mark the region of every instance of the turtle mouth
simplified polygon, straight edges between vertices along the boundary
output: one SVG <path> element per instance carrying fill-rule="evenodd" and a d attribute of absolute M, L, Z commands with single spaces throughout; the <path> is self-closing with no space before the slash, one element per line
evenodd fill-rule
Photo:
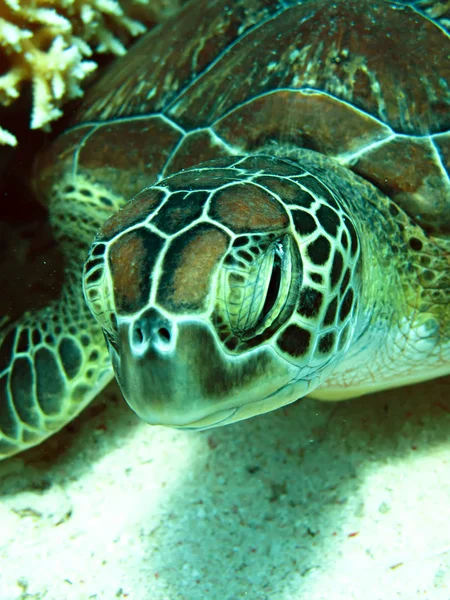
<path fill-rule="evenodd" d="M 233 408 L 219 411 L 199 419 L 186 425 L 171 426 L 171 428 L 185 430 L 200 431 L 210 429 L 235 422 L 233 418 L 240 407 L 235 407 Z"/>
<path fill-rule="evenodd" d="M 307 380 L 296 380 L 269 394 L 265 397 L 258 400 L 254 400 L 232 408 L 218 411 L 184 425 L 170 426 L 173 428 L 186 430 L 199 431 L 227 425 L 278 409 L 283 406 L 290 404 L 307 395 L 311 382 Z"/>

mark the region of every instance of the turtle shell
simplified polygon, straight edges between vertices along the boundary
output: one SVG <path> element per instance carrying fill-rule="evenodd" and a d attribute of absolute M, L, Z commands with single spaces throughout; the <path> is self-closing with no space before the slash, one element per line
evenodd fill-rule
<path fill-rule="evenodd" d="M 80 173 L 126 200 L 159 178 L 213 158 L 256 151 L 274 144 L 279 148 L 304 147 L 328 155 L 377 186 L 427 231 L 439 236 L 450 234 L 450 186 L 449 182 L 450 138 L 449 44 L 444 11 L 439 1 L 400 2 L 357 0 L 311 0 L 282 2 L 275 0 L 193 0 L 183 11 L 142 39 L 127 55 L 113 64 L 86 97 L 71 128 L 39 159 L 37 186 L 45 196 L 64 173 Z"/>

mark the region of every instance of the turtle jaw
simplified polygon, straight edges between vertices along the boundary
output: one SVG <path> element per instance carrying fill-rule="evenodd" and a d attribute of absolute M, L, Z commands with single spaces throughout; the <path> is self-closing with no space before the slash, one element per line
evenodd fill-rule
<path fill-rule="evenodd" d="M 246 403 L 229 410 L 223 410 L 184 426 L 178 426 L 179 429 L 199 430 L 203 430 L 230 424 L 256 416 L 267 413 L 292 403 L 302 398 L 307 395 L 311 387 L 311 382 L 307 380 L 296 380 L 287 384 L 280 389 L 259 400 L 250 400 L 246 397 Z"/>
<path fill-rule="evenodd" d="M 117 348 L 110 348 L 112 361 L 116 376 L 126 401 L 139 417 L 150 424 L 182 428 L 203 429 L 237 421 L 272 410 L 297 399 L 307 393 L 309 385 L 305 380 L 297 381 L 300 369 L 284 360 L 268 345 L 247 352 L 240 356 L 227 355 L 220 345 L 213 330 L 206 321 L 198 319 L 178 322 L 172 330 L 166 322 L 163 328 L 172 333 L 174 339 L 165 347 L 161 345 L 158 336 L 143 349 L 145 342 L 141 342 L 138 353 L 133 343 L 134 327 L 132 323 L 120 323 Z M 157 323 L 153 331 L 161 330 L 161 323 Z"/>

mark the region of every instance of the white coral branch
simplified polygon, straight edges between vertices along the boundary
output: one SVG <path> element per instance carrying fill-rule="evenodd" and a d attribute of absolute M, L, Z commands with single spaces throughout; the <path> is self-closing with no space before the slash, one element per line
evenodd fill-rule
<path fill-rule="evenodd" d="M 132 18 L 132 3 L 140 5 L 140 16 L 144 14 L 142 4 L 148 8 L 149 22 L 155 18 L 155 7 L 161 3 L 160 17 L 167 7 L 167 0 L 76 0 L 55 0 L 51 3 L 46 0 L 0 0 L 0 59 L 10 67 L 0 78 L 0 104 L 6 106 L 19 97 L 24 82 L 31 82 L 33 91 L 33 103 L 31 117 L 31 129 L 45 127 L 62 114 L 61 108 L 64 103 L 83 94 L 82 84 L 98 65 L 91 60 L 85 60 L 94 52 L 107 52 L 119 55 L 125 53 L 129 38 L 144 33 L 147 27 L 145 23 Z M 0 127 L 0 144 L 16 145 L 17 141 L 13 135 Z M 175 9 L 179 0 L 169 0 Z"/>
<path fill-rule="evenodd" d="M 62 112 L 59 107 L 63 100 L 77 97 L 83 94 L 79 84 L 84 78 L 96 68 L 96 63 L 82 60 L 82 54 L 77 46 L 69 46 L 62 36 L 57 36 L 47 52 L 43 52 L 34 48 L 25 53 L 25 60 L 29 63 L 32 74 L 33 92 L 33 99 L 34 103 L 31 122 L 31 129 L 41 128 L 60 116 Z"/>

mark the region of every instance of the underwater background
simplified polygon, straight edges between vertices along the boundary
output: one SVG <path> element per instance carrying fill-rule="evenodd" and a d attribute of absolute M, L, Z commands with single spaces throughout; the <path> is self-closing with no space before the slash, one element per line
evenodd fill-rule
<path fill-rule="evenodd" d="M 450 376 L 410 387 L 391 390 L 340 403 L 323 403 L 306 399 L 274 412 L 226 427 L 204 432 L 187 432 L 147 426 L 126 405 L 116 384 L 111 384 L 76 420 L 39 446 L 0 463 L 0 600 L 70 600 L 127 598 L 133 600 L 395 600 L 450 600 Z M 28 100 L 26 95 L 7 117 L 19 123 L 13 131 L 27 141 L 17 150 L 1 149 L 0 278 L 0 315 L 18 316 L 31 306 L 43 306 L 59 287 L 64 265 L 48 226 L 46 212 L 35 202 L 29 183 L 33 156 L 41 145 L 65 126 L 63 121 L 49 134 L 24 132 L 20 123 Z"/>

